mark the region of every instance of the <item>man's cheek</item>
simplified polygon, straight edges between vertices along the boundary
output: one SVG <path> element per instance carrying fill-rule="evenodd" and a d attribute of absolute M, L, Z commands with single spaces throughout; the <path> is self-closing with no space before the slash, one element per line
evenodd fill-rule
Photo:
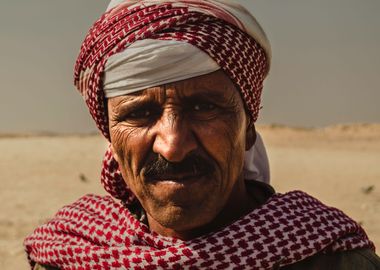
<path fill-rule="evenodd" d="M 131 138 L 133 137 L 134 130 L 129 128 L 124 127 L 121 125 L 111 130 L 111 141 L 117 151 L 122 151 L 124 152 L 127 147 L 131 142 Z"/>

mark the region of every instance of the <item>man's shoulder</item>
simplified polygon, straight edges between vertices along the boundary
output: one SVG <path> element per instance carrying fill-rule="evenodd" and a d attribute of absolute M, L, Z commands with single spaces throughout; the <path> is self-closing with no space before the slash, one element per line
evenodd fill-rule
<path fill-rule="evenodd" d="M 347 251 L 341 252 L 331 253 L 327 254 L 319 253 L 304 260 L 281 268 L 283 270 L 299 270 L 304 269 L 315 270 L 319 269 L 330 270 L 352 270 L 356 269 L 369 270 L 380 270 L 380 259 L 372 250 L 368 249 L 358 249 L 356 250 Z"/>

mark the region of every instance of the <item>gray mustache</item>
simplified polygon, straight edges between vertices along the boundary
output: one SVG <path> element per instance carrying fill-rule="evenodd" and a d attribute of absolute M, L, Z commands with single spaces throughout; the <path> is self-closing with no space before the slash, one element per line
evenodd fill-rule
<path fill-rule="evenodd" d="M 215 168 L 212 162 L 205 158 L 196 154 L 191 154 L 184 158 L 181 162 L 170 162 L 161 156 L 157 154 L 156 158 L 147 163 L 144 167 L 143 175 L 147 178 L 159 179 L 164 176 L 180 174 L 189 175 L 204 175 L 213 173 Z"/>

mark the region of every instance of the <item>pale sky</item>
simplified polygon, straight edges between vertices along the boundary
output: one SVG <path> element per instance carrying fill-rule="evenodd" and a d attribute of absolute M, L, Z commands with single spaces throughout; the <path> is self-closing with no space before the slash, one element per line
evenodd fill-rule
<path fill-rule="evenodd" d="M 380 122 L 380 0 L 241 0 L 262 25 L 271 41 L 273 52 L 272 69 L 264 87 L 263 106 L 259 123 L 264 124 L 276 123 L 297 126 L 322 126 L 340 123 L 357 123 Z M 108 1 L 94 0 L 67 0 L 63 1 L 41 0 L 13 0 L 0 2 L 0 76 L 1 82 L 0 133 L 31 132 L 50 131 L 48 132 L 82 133 L 95 131 L 96 129 L 82 100 L 73 85 L 72 73 L 76 57 L 87 30 L 106 8 Z"/>

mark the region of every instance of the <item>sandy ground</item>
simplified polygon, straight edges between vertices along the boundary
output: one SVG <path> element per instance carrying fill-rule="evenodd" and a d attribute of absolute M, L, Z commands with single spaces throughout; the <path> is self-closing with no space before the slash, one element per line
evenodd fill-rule
<path fill-rule="evenodd" d="M 0 269 L 28 269 L 22 245 L 23 238 L 37 226 L 53 215 L 60 207 L 73 201 L 87 193 L 105 194 L 98 182 L 101 164 L 106 142 L 101 136 L 0 136 L 0 143 Z M 317 197 L 327 204 L 339 208 L 361 223 L 378 248 L 380 248 L 380 125 L 352 125 L 350 126 L 336 126 L 323 129 L 295 129 L 278 126 L 263 126 L 258 128 L 266 144 L 271 165 L 272 183 L 279 193 L 297 189 L 305 191 Z"/>

